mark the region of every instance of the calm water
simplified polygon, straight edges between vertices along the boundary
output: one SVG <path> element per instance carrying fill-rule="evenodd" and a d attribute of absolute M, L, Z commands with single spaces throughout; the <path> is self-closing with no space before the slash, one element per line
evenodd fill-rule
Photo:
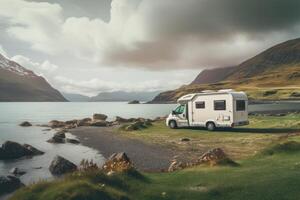
<path fill-rule="evenodd" d="M 100 164 L 105 160 L 100 153 L 93 149 L 81 145 L 65 144 L 52 144 L 45 142 L 53 135 L 54 131 L 44 131 L 45 128 L 35 126 L 26 128 L 17 126 L 23 121 L 29 121 L 35 124 L 43 124 L 48 122 L 53 119 L 62 120 L 80 119 L 86 117 L 91 117 L 93 113 L 102 113 L 108 115 L 110 120 L 117 116 L 121 116 L 126 118 L 131 117 L 138 117 L 153 118 L 166 115 L 170 112 L 175 105 L 169 104 L 137 104 L 131 105 L 124 102 L 93 102 L 71 103 L 0 103 L 0 145 L 7 140 L 30 144 L 46 153 L 41 156 L 37 156 L 30 158 L 7 161 L 0 161 L 0 174 L 5 176 L 12 167 L 18 167 L 27 171 L 27 174 L 21 176 L 21 180 L 26 184 L 43 179 L 51 179 L 52 177 L 48 169 L 49 164 L 55 155 L 60 155 L 72 161 L 77 164 L 84 158 L 93 160 Z M 248 106 L 250 111 L 281 110 L 300 110 L 300 102 L 285 102 L 283 103 L 252 105 Z"/>

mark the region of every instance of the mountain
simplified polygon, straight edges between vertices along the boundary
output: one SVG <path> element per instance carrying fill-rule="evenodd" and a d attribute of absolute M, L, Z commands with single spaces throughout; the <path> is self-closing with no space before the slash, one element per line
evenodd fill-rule
<path fill-rule="evenodd" d="M 230 74 L 236 70 L 236 66 L 232 66 L 234 67 L 228 67 L 212 69 L 208 69 L 204 70 L 200 73 L 199 74 L 194 80 L 191 84 L 204 84 L 215 83 L 223 80 L 229 76 Z"/>
<path fill-rule="evenodd" d="M 142 101 L 149 101 L 153 99 L 154 97 L 160 93 L 159 91 L 149 92 L 128 92 L 120 91 L 116 91 L 114 92 L 105 92 L 101 93 L 94 97 L 91 97 L 90 101 L 96 102 L 101 101 L 131 101 L 135 100 Z"/>
<path fill-rule="evenodd" d="M 6 58 L 0 54 L 0 101 L 3 102 L 7 101 L 12 102 L 10 101 L 17 102 L 35 102 L 44 101 L 42 102 L 49 101 L 66 101 L 66 99 L 61 95 L 59 91 L 51 87 L 51 86 L 43 77 L 35 75 L 33 71 L 28 70 L 17 63 Z"/>
<path fill-rule="evenodd" d="M 75 102 L 86 102 L 90 101 L 90 97 L 78 94 L 66 93 L 62 93 L 62 94 L 68 101 Z"/>
<path fill-rule="evenodd" d="M 300 38 L 297 39 L 290 40 L 274 46 L 236 66 L 224 68 L 217 68 L 202 71 L 190 85 L 183 86 L 175 90 L 168 91 L 161 93 L 152 100 L 151 103 L 168 102 L 174 102 L 181 96 L 185 94 L 199 92 L 203 90 L 214 90 L 230 88 L 246 91 L 250 99 L 267 100 L 296 99 L 300 99 Z"/>

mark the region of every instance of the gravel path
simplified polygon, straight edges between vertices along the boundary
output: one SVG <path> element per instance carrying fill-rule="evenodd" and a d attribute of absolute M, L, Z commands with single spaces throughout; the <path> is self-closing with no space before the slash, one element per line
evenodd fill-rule
<path fill-rule="evenodd" d="M 145 143 L 141 141 L 127 138 L 123 136 L 113 133 L 113 127 L 80 127 L 70 131 L 73 135 L 77 136 L 83 145 L 96 149 L 105 157 L 108 158 L 112 153 L 119 152 L 126 152 L 126 153 L 132 161 L 137 169 L 144 171 L 163 171 L 169 168 L 170 162 L 177 153 L 170 150 L 170 149 L 155 145 Z"/>

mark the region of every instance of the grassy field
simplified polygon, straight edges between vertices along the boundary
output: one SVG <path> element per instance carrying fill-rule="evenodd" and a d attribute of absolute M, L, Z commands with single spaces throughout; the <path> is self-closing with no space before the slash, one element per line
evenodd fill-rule
<path fill-rule="evenodd" d="M 213 148 L 219 147 L 224 149 L 226 153 L 234 159 L 243 159 L 253 155 L 268 145 L 282 140 L 288 135 L 293 138 L 294 133 L 300 132 L 300 114 L 290 114 L 288 115 L 279 117 L 275 116 L 250 116 L 250 125 L 232 129 L 223 129 L 213 132 L 208 131 L 204 129 L 171 129 L 165 125 L 165 121 L 158 122 L 149 128 L 140 130 L 127 132 L 128 131 L 123 131 L 120 133 L 124 136 L 141 140 L 148 143 L 153 143 L 167 146 L 180 151 L 183 155 L 193 157 L 201 155 L 203 152 Z M 189 138 L 190 142 L 181 142 L 181 138 Z"/>
<path fill-rule="evenodd" d="M 223 130 L 219 132 L 209 132 L 197 129 L 185 129 L 171 130 L 165 127 L 163 122 L 156 123 L 150 128 L 132 132 L 118 133 L 149 142 L 172 146 L 186 151 L 191 148 L 198 152 L 197 148 L 204 148 L 221 147 L 241 165 L 237 167 L 221 166 L 212 167 L 206 166 L 199 166 L 170 173 L 139 173 L 135 171 L 107 176 L 100 171 L 84 172 L 79 172 L 69 175 L 64 178 L 50 182 L 41 182 L 19 190 L 11 199 L 16 200 L 32 200 L 36 199 L 51 200 L 65 199 L 64 200 L 98 199 L 115 200 L 113 199 L 155 200 L 166 199 L 170 200 L 223 199 L 266 200 L 299 199 L 300 195 L 300 138 L 297 133 L 300 128 L 300 114 L 292 114 L 280 117 L 251 116 L 251 125 L 246 127 L 232 130 Z M 181 137 L 187 137 L 192 140 L 187 144 L 179 142 Z"/>

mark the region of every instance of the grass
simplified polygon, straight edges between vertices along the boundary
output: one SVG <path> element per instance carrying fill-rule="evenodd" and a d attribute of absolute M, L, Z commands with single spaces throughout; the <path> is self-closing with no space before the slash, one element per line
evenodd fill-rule
<path fill-rule="evenodd" d="M 261 115 L 257 116 L 250 116 L 250 125 L 232 129 L 223 129 L 218 131 L 212 132 L 202 129 L 171 129 L 165 125 L 164 121 L 154 123 L 154 125 L 148 128 L 130 132 L 121 131 L 121 134 L 127 137 L 138 139 L 148 143 L 153 143 L 165 146 L 168 146 L 186 157 L 190 157 L 190 159 L 200 155 L 209 149 L 219 147 L 224 149 L 226 153 L 230 155 L 234 159 L 243 159 L 254 155 L 259 151 L 271 144 L 280 140 L 290 133 L 300 132 L 300 114 L 291 114 L 279 117 L 275 116 L 265 116 Z M 181 142 L 181 138 L 189 138 L 190 142 Z"/>
<path fill-rule="evenodd" d="M 100 171 L 80 172 L 68 175 L 64 178 L 48 182 L 40 182 L 24 188 L 18 191 L 12 196 L 11 200 L 33 200 L 37 199 L 50 200 L 62 199 L 67 200 L 87 199 L 124 200 L 128 199 L 137 200 L 200 200 L 212 199 L 229 200 L 258 200 L 262 199 L 266 200 L 299 199 L 300 193 L 299 187 L 300 183 L 300 138 L 297 133 L 300 128 L 300 114 L 290 114 L 282 117 L 262 116 L 251 116 L 249 126 L 232 130 L 223 130 L 219 132 L 210 132 L 200 129 L 187 129 L 169 130 L 161 121 L 146 129 L 129 132 L 122 132 L 125 136 L 163 145 L 171 145 L 174 149 L 187 151 L 193 149 L 197 152 L 200 148 L 224 147 L 226 152 L 237 159 L 239 166 L 235 167 L 225 166 L 210 167 L 206 166 L 199 166 L 169 173 L 139 173 L 135 171 L 107 176 Z M 181 137 L 191 138 L 191 142 L 185 143 L 178 142 Z"/>

